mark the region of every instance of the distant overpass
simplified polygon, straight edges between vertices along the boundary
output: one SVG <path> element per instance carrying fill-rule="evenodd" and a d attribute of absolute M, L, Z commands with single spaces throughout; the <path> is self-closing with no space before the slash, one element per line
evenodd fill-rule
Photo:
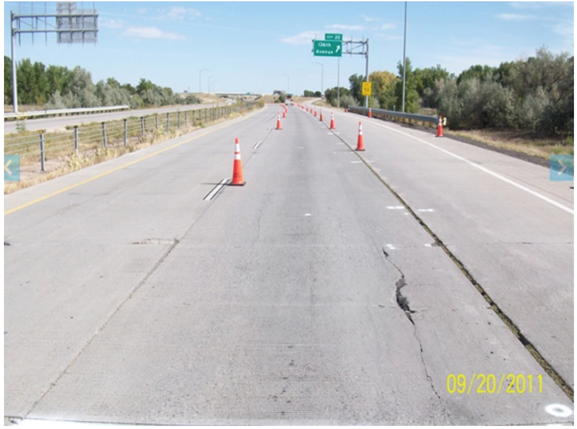
<path fill-rule="evenodd" d="M 264 95 L 260 93 L 246 92 L 216 92 L 218 93 L 214 93 L 214 95 L 223 97 L 225 96 L 233 98 L 248 97 L 246 96 L 252 97 L 259 98 L 263 96 Z"/>

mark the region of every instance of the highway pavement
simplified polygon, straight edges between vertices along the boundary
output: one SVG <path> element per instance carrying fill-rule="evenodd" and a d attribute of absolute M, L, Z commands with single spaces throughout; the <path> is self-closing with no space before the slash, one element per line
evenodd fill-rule
<path fill-rule="evenodd" d="M 548 170 L 513 158 L 390 123 L 335 111 L 336 130 L 328 130 L 330 115 L 325 109 L 323 122 L 296 106 L 290 106 L 281 130 L 275 129 L 280 107 L 269 105 L 258 111 L 30 188 L 5 196 L 5 417 L 7 421 L 53 420 L 125 424 L 312 425 L 486 425 L 573 424 L 573 192 L 568 182 L 549 182 Z M 234 139 L 239 137 L 245 185 L 216 187 L 232 175 Z M 355 152 L 359 120 L 363 122 L 364 152 Z"/>

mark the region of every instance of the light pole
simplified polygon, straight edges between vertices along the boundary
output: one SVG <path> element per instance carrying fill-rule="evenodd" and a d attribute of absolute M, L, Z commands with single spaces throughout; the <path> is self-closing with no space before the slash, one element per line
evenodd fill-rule
<path fill-rule="evenodd" d="M 213 76 L 209 76 L 208 81 L 208 93 L 210 93 L 210 87 L 211 81 L 210 83 L 211 78 L 215 77 L 215 75 L 211 75 Z"/>
<path fill-rule="evenodd" d="M 405 94 L 406 72 L 406 40 L 407 18 L 407 1 L 405 1 L 405 17 L 404 38 L 403 60 L 403 77 L 402 98 L 402 111 L 404 114 L 405 110 Z"/>
<path fill-rule="evenodd" d="M 199 95 L 201 92 L 201 73 L 204 71 L 210 71 L 207 69 L 203 69 L 199 71 Z"/>
<path fill-rule="evenodd" d="M 313 64 L 317 64 L 321 66 L 321 96 L 324 96 L 324 67 L 322 63 L 318 62 L 314 62 Z"/>

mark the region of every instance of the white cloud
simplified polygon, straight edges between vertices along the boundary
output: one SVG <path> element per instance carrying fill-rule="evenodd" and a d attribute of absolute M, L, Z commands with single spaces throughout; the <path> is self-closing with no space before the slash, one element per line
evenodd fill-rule
<path fill-rule="evenodd" d="M 99 26 L 106 28 L 115 29 L 123 28 L 124 24 L 122 20 L 111 19 L 103 17 L 99 21 Z"/>
<path fill-rule="evenodd" d="M 294 36 L 282 38 L 281 41 L 288 44 L 295 45 L 300 45 L 311 44 L 313 39 L 316 39 L 318 35 L 318 37 L 324 37 L 324 32 L 306 31 L 308 32 L 302 32 Z"/>
<path fill-rule="evenodd" d="M 364 30 L 365 28 L 364 26 L 360 25 L 349 25 L 335 24 L 331 24 L 333 25 L 329 25 L 325 28 L 335 30 L 348 30 L 352 31 L 357 30 Z"/>
<path fill-rule="evenodd" d="M 386 34 L 380 33 L 376 33 L 376 37 L 378 37 L 387 41 L 403 40 L 402 39 L 404 38 L 401 36 L 397 36 Z"/>
<path fill-rule="evenodd" d="M 168 12 L 161 16 L 160 19 L 174 21 L 172 20 L 181 21 L 187 19 L 193 20 L 198 17 L 202 14 L 195 9 L 191 8 L 185 8 L 180 6 L 176 6 L 171 8 Z"/>
<path fill-rule="evenodd" d="M 563 7 L 573 7 L 573 1 L 548 1 L 544 2 L 530 1 L 525 1 L 521 2 L 513 2 L 508 4 L 515 9 L 524 10 L 539 10 L 548 7 L 562 6 Z"/>
<path fill-rule="evenodd" d="M 155 27 L 131 27 L 126 30 L 123 34 L 124 36 L 129 37 L 149 39 L 157 39 L 178 40 L 182 40 L 186 38 L 181 35 L 174 33 L 166 32 Z"/>
<path fill-rule="evenodd" d="M 396 25 L 392 23 L 387 23 L 389 24 L 384 24 L 375 29 L 380 30 L 386 30 L 395 29 L 396 27 Z"/>
<path fill-rule="evenodd" d="M 381 21 L 381 19 L 379 18 L 370 17 L 366 15 L 362 14 L 360 16 L 362 17 L 365 22 L 370 22 Z"/>
<path fill-rule="evenodd" d="M 569 22 L 560 22 L 560 23 L 553 25 L 549 27 L 556 33 L 562 36 L 564 36 L 568 37 L 572 39 L 574 35 L 574 28 L 573 23 Z"/>
<path fill-rule="evenodd" d="M 515 21 L 519 22 L 536 19 L 534 18 L 536 17 L 531 15 L 511 14 L 500 14 L 496 15 L 497 18 L 506 21 Z"/>

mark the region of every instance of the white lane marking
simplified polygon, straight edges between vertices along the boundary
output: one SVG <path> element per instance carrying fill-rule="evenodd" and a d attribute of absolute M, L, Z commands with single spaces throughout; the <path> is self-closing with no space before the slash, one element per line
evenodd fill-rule
<path fill-rule="evenodd" d="M 387 206 L 387 209 L 392 210 L 398 210 L 403 209 L 406 207 L 402 206 Z"/>
<path fill-rule="evenodd" d="M 258 142 L 253 146 L 253 150 L 259 149 L 258 148 L 263 141 L 262 140 Z"/>
<path fill-rule="evenodd" d="M 394 245 L 390 244 L 386 244 L 386 247 L 390 250 L 396 250 L 396 247 Z"/>
<path fill-rule="evenodd" d="M 434 209 L 419 209 L 416 211 L 423 212 L 434 212 Z"/>
<path fill-rule="evenodd" d="M 368 122 L 374 125 L 390 130 L 413 139 L 419 142 L 429 146 L 451 156 L 464 162 L 475 168 L 476 168 L 490 175 L 532 195 L 573 215 L 575 211 L 553 200 L 507 178 L 480 165 L 474 163 L 454 153 L 406 133 L 374 122 Z"/>
<path fill-rule="evenodd" d="M 360 164 L 363 162 L 361 161 L 351 161 L 351 163 L 356 164 Z"/>
<path fill-rule="evenodd" d="M 308 217 L 313 215 L 310 213 L 305 213 L 303 216 Z"/>
<path fill-rule="evenodd" d="M 213 199 L 223 188 L 228 182 L 230 180 L 227 178 L 221 180 L 215 187 L 203 200 L 204 201 L 208 201 Z"/>

